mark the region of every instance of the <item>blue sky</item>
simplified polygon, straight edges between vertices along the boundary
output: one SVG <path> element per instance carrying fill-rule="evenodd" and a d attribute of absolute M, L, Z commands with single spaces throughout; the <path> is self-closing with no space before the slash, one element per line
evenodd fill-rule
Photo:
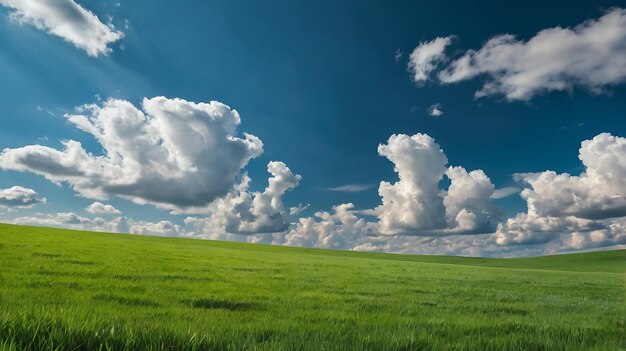
<path fill-rule="evenodd" d="M 242 121 L 235 134 L 250 133 L 263 141 L 263 153 L 249 160 L 236 176 L 239 180 L 246 172 L 252 180 L 248 192 L 262 192 L 267 184 L 267 163 L 280 160 L 303 179 L 279 197 L 286 208 L 309 203 L 306 210 L 293 216 L 274 209 L 295 231 L 299 217 L 306 218 L 339 204 L 352 203 L 357 210 L 371 210 L 380 206 L 379 183 L 399 180 L 392 161 L 376 151 L 393 134 L 425 134 L 433 138 L 447 156 L 447 165 L 484 171 L 495 188 L 526 187 L 515 181 L 513 174 L 547 171 L 577 175 L 586 170 L 579 157 L 581 142 L 606 132 L 618 138 L 626 136 L 626 89 L 623 84 L 624 64 L 606 59 L 589 65 L 606 67 L 612 76 L 593 86 L 585 83 L 581 72 L 565 75 L 565 89 L 541 89 L 522 99 L 511 99 L 501 92 L 476 99 L 475 95 L 490 77 L 487 71 L 445 85 L 435 77 L 470 50 L 478 50 L 495 35 L 512 34 L 523 43 L 536 36 L 539 31 L 556 27 L 571 28 L 620 10 L 616 1 L 488 2 L 476 3 L 442 2 L 415 3 L 311 1 L 201 1 L 179 4 L 163 1 L 59 1 L 91 12 L 113 32 L 123 32 L 123 38 L 106 43 L 109 52 L 92 53 L 42 25 L 34 26 L 28 11 L 3 0 L 0 9 L 0 116 L 0 149 L 39 145 L 62 150 L 61 140 L 78 140 L 86 151 L 101 156 L 103 146 L 92 136 L 68 122 L 65 113 L 73 114 L 77 106 L 115 99 L 125 100 L 140 108 L 143 99 L 161 96 L 195 102 L 219 101 L 238 111 Z M 96 200 L 116 207 L 125 217 L 145 226 L 165 220 L 182 227 L 185 217 L 215 217 L 215 210 L 177 211 L 152 204 L 141 205 L 112 193 L 104 199 L 79 192 L 62 179 L 56 184 L 31 171 L 19 172 L 5 161 L 0 178 L 0 190 L 18 186 L 35 190 L 46 202 L 10 208 L 3 220 L 39 224 L 58 224 L 39 220 L 44 216 L 64 212 L 91 219 L 85 208 Z M 586 229 L 557 229 L 551 240 L 527 241 L 513 248 L 502 244 L 484 252 L 476 242 L 456 252 L 433 248 L 432 253 L 493 255 L 543 254 L 569 239 L 562 236 L 607 229 L 614 223 L 583 224 Z M 410 55 L 418 46 L 438 38 L 451 38 L 444 55 L 426 81 L 415 82 L 409 67 Z M 527 211 L 527 201 L 516 194 L 490 202 L 500 217 L 482 237 L 472 237 L 482 243 L 506 219 Z M 423 248 L 428 233 L 418 224 L 410 232 L 374 240 L 408 243 L 413 249 L 402 251 L 391 245 L 372 248 L 385 251 L 431 253 Z M 181 235 L 226 239 L 286 243 L 275 233 L 255 239 L 227 231 L 217 237 L 207 234 L 215 225 L 180 230 Z M 623 233 L 606 233 L 605 245 L 569 246 L 562 250 L 623 245 Z M 348 212 L 376 233 L 376 215 L 384 228 L 382 214 Z M 328 190 L 343 185 L 363 185 L 364 190 L 353 192 Z M 608 44 L 614 57 L 625 54 L 623 46 Z M 546 212 L 544 218 L 560 218 L 576 212 Z M 339 237 L 357 235 L 353 229 L 339 228 Z M 431 116 L 428 109 L 438 103 L 443 115 Z M 436 240 L 455 242 L 457 236 L 435 235 Z M 445 191 L 450 183 L 444 176 L 439 188 Z M 605 198 L 623 194 L 609 188 Z M 353 249 L 356 245 L 339 244 L 333 248 Z M 618 41 L 626 39 L 618 22 Z M 570 55 L 579 54 L 575 44 Z M 324 246 L 309 240 L 310 246 Z M 344 223 L 335 217 L 333 224 Z"/>

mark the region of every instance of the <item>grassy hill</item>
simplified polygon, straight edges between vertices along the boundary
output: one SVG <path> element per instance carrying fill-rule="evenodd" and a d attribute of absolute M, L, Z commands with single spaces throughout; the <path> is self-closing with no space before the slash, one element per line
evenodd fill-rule
<path fill-rule="evenodd" d="M 303 349 L 348 350 L 430 350 L 620 350 L 625 349 L 626 250 L 519 259 L 495 259 L 379 254 L 280 247 L 224 242 L 84 232 L 55 229 L 0 225 L 0 350 L 90 350 L 105 349 L 214 350 L 229 349 L 292 350 Z"/>

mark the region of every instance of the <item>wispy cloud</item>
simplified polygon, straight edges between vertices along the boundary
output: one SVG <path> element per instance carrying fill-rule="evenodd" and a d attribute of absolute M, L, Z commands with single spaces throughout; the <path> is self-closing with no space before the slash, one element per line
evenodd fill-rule
<path fill-rule="evenodd" d="M 348 185 L 343 185 L 339 186 L 326 188 L 326 190 L 337 192 L 358 192 L 365 191 L 370 189 L 375 185 L 373 184 L 346 184 Z"/>
<path fill-rule="evenodd" d="M 310 207 L 310 204 L 302 205 L 304 204 L 300 204 L 297 206 L 291 207 L 289 211 L 289 214 L 293 216 L 298 215 Z"/>
<path fill-rule="evenodd" d="M 71 0 L 44 1 L 30 0 L 0 0 L 0 5 L 14 9 L 10 16 L 20 23 L 26 23 L 32 25 L 38 29 L 59 37 L 81 49 L 91 56 L 108 55 L 111 51 L 109 45 L 121 39 L 125 35 L 111 24 L 103 24 L 95 14 Z"/>
<path fill-rule="evenodd" d="M 408 68 L 413 80 L 417 85 L 422 84 L 428 80 L 432 71 L 434 71 L 440 63 L 446 60 L 445 49 L 451 42 L 451 37 L 440 37 L 428 42 L 423 42 L 413 50 L 409 57 Z"/>
<path fill-rule="evenodd" d="M 483 80 L 482 88 L 475 93 L 476 98 L 497 95 L 502 95 L 509 101 L 517 100 L 528 101 L 534 96 L 551 91 L 570 91 L 575 87 L 585 88 L 594 93 L 601 93 L 609 87 L 624 83 L 626 79 L 626 66 L 623 62 L 623 58 L 626 53 L 626 9 L 614 8 L 599 18 L 587 20 L 574 27 L 564 28 L 558 26 L 541 30 L 527 41 L 510 34 L 503 34 L 492 37 L 479 49 L 471 49 L 448 63 L 445 51 L 450 42 L 450 37 L 440 37 L 428 42 L 421 42 L 410 55 L 409 70 L 415 83 L 421 87 L 438 70 L 436 76 L 440 83 L 445 84 L 457 83 L 479 77 Z"/>
<path fill-rule="evenodd" d="M 395 61 L 396 63 L 400 61 L 400 60 L 404 54 L 404 52 L 399 49 L 397 49 L 395 55 Z"/>
<path fill-rule="evenodd" d="M 514 186 L 507 186 L 509 187 L 499 188 L 501 189 L 496 189 L 490 197 L 492 199 L 500 199 L 519 193 L 522 189 L 519 188 Z"/>

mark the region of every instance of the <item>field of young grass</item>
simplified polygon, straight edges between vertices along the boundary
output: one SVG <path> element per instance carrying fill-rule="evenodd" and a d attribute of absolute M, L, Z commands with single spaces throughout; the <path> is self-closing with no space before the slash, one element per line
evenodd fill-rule
<path fill-rule="evenodd" d="M 626 350 L 626 250 L 523 259 L 480 259 L 436 256 L 410 256 L 292 248 L 224 242 L 84 232 L 54 229 L 0 225 L 0 350 L 241 350 L 245 349 L 278 350 Z"/>

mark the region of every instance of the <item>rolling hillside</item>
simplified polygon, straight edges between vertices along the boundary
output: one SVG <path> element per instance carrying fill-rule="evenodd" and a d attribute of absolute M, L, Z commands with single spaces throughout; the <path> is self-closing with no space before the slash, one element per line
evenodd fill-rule
<path fill-rule="evenodd" d="M 528 350 L 558 349 L 579 350 L 625 350 L 626 250 L 515 259 L 495 259 L 401 255 L 306 249 L 237 243 L 85 232 L 1 224 L 0 232 L 0 350 L 66 350 L 123 349 L 195 350 L 240 349 L 283 350 L 305 349 L 500 350 L 505 349 Z"/>

